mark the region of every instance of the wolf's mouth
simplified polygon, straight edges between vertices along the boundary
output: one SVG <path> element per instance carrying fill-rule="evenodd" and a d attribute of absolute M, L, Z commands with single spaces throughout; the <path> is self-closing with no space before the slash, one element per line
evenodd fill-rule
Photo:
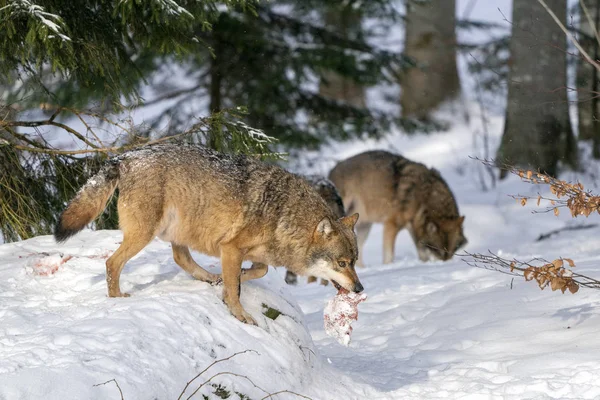
<path fill-rule="evenodd" d="M 334 280 L 331 280 L 331 281 L 334 286 L 338 291 L 342 288 L 341 285 Z"/>

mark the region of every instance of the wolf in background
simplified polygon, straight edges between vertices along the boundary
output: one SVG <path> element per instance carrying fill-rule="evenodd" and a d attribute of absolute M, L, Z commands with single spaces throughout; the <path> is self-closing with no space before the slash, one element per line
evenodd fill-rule
<path fill-rule="evenodd" d="M 408 229 L 416 246 L 419 258 L 424 261 L 434 258 L 445 260 L 450 259 L 458 249 L 466 245 L 467 241 L 463 233 L 464 216 L 460 216 L 455 199 L 450 189 L 438 171 L 416 162 L 411 161 L 399 155 L 384 151 L 377 150 L 365 152 L 339 162 L 330 172 L 329 179 L 334 183 L 341 195 L 348 213 L 358 212 L 361 217 L 356 227 L 356 232 L 360 255 L 358 265 L 363 266 L 362 250 L 370 229 L 373 223 L 384 223 L 383 244 L 383 262 L 388 263 L 393 262 L 395 237 L 402 228 Z"/>
<path fill-rule="evenodd" d="M 257 324 L 244 309 L 239 300 L 241 282 L 262 277 L 267 273 L 268 265 L 283 266 L 297 274 L 311 275 L 330 280 L 338 288 L 361 293 L 363 289 L 354 267 L 358 254 L 354 226 L 358 219 L 358 214 L 338 219 L 325 202 L 305 180 L 276 166 L 267 164 L 248 156 L 223 154 L 201 146 L 162 144 L 133 150 L 111 159 L 82 188 L 62 213 L 55 228 L 55 237 L 58 242 L 64 241 L 81 230 L 102 212 L 115 189 L 119 189 L 118 207 L 119 225 L 123 233 L 123 242 L 105 264 L 109 297 L 129 296 L 120 290 L 120 275 L 126 262 L 139 252 L 156 236 L 171 243 L 175 262 L 196 279 L 216 284 L 221 277 L 202 268 L 192 258 L 189 249 L 220 258 L 222 266 L 223 299 L 233 315 L 242 322 Z M 253 267 L 242 271 L 241 263 L 246 260 L 253 261 Z"/>

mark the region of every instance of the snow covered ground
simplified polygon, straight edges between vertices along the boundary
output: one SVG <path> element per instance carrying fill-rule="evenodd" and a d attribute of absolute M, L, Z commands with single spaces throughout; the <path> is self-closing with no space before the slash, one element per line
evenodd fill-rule
<path fill-rule="evenodd" d="M 211 367 L 189 387 L 184 398 L 217 372 L 230 372 L 248 377 L 221 375 L 200 390 L 212 399 L 225 390 L 236 400 L 240 393 L 254 399 L 285 389 L 316 399 L 428 399 L 443 398 L 506 399 L 599 398 L 600 348 L 597 333 L 600 328 L 599 292 L 583 288 L 574 295 L 541 290 L 533 283 L 491 271 L 475 269 L 456 258 L 448 262 L 420 263 L 406 231 L 398 235 L 395 262 L 382 266 L 381 226 L 373 229 L 365 247 L 367 267 L 358 272 L 369 298 L 361 304 L 350 347 L 343 347 L 323 332 L 323 305 L 335 294 L 332 288 L 302 282 L 293 288 L 283 283 L 284 270 L 271 270 L 265 278 L 242 285 L 242 303 L 259 322 L 259 327 L 246 326 L 231 317 L 221 300 L 221 288 L 193 280 L 173 262 L 169 244 L 156 240 L 127 265 L 122 276 L 123 289 L 133 294 L 131 298 L 107 299 L 103 262 L 119 246 L 120 231 L 83 232 L 60 247 L 49 236 L 0 246 L 0 399 L 120 399 L 115 382 L 93 386 L 114 379 L 120 384 L 125 399 L 176 399 L 190 379 L 216 360 L 244 350 L 253 350 Z M 571 220 L 567 215 L 531 214 L 532 206 L 522 207 L 506 194 L 534 194 L 541 189 L 512 178 L 502 182 L 494 190 L 483 191 L 477 177 L 478 163 L 467 156 L 480 154 L 480 141 L 474 141 L 475 122 L 473 127 L 459 123 L 450 132 L 410 137 L 394 134 L 382 141 L 355 142 L 323 149 L 312 171 L 325 172 L 334 162 L 369 148 L 396 148 L 408 157 L 440 169 L 456 195 L 461 212 L 466 215 L 465 228 L 469 252 L 494 252 L 525 259 L 535 256 L 574 258 L 579 272 L 599 277 L 600 228 L 564 233 L 536 243 L 537 236 L 569 224 L 597 222 L 597 215 L 585 220 Z M 491 145 L 494 150 L 502 129 L 502 118 L 494 117 L 490 121 Z M 219 272 L 219 260 L 194 254 L 200 264 Z M 263 304 L 284 312 L 273 321 L 262 315 Z M 288 392 L 273 398 L 299 398 Z"/>
<path fill-rule="evenodd" d="M 188 398 L 202 383 L 219 372 L 238 375 L 219 375 L 191 398 L 244 398 L 259 399 L 284 389 L 315 399 L 600 399 L 600 341 L 596 340 L 600 325 L 600 292 L 583 288 L 575 295 L 540 290 L 534 282 L 467 266 L 459 257 L 447 262 L 421 263 L 406 231 L 397 236 L 395 263 L 382 265 L 382 229 L 375 226 L 365 246 L 367 267 L 358 272 L 369 298 L 361 304 L 350 347 L 343 347 L 323 332 L 323 307 L 334 294 L 333 288 L 301 282 L 294 288 L 283 283 L 284 270 L 271 270 L 266 277 L 242 285 L 242 303 L 259 323 L 258 327 L 243 325 L 230 315 L 221 299 L 221 287 L 195 281 L 173 263 L 169 244 L 156 240 L 126 265 L 120 281 L 132 298 L 107 299 L 104 266 L 105 259 L 117 248 L 122 236 L 118 231 L 83 232 L 59 247 L 50 236 L 0 246 L 0 400 L 27 399 L 121 399 L 117 382 L 125 399 L 177 399 L 188 382 L 216 360 L 246 351 L 211 367 L 191 384 L 182 398 Z M 292 163 L 289 167 L 304 172 L 327 173 L 337 160 L 374 148 L 390 149 L 440 170 L 455 194 L 465 221 L 468 252 L 491 252 L 521 259 L 570 257 L 577 263 L 576 271 L 600 278 L 600 227 L 559 234 L 537 243 L 538 235 L 569 225 L 600 222 L 597 215 L 574 221 L 568 215 L 531 214 L 532 206 L 522 207 L 507 194 L 535 194 L 544 188 L 527 185 L 512 177 L 490 190 L 490 177 L 471 156 L 484 157 L 482 125 L 476 107 L 471 107 L 471 123 L 456 119 L 450 132 L 408 137 L 395 133 L 378 142 L 373 140 L 332 145 L 305 157 L 312 162 Z M 497 6 L 510 16 L 510 1 L 504 0 L 493 7 L 480 7 L 485 1 L 460 0 L 460 14 L 475 3 L 471 18 L 498 20 Z M 490 117 L 489 155 L 494 155 L 502 130 L 502 117 Z M 194 253 L 195 260 L 212 271 L 220 271 L 219 260 Z M 264 304 L 284 313 L 273 320 L 263 316 Z M 569 179 L 579 178 L 588 187 L 598 187 L 587 175 L 566 174 Z M 275 395 L 274 399 L 302 398 L 288 392 Z"/>

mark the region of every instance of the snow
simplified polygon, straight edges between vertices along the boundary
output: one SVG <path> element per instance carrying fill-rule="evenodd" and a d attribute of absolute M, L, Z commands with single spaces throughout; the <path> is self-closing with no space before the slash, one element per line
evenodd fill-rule
<path fill-rule="evenodd" d="M 47 236 L 0 246 L 0 399 L 42 398 L 49 399 L 95 399 L 120 398 L 114 381 L 101 386 L 94 385 L 116 379 L 123 391 L 125 399 L 176 398 L 189 380 L 216 360 L 247 350 L 253 350 L 213 366 L 191 385 L 186 397 L 208 378 L 221 371 L 241 374 L 269 393 L 288 390 L 316 399 L 480 399 L 592 399 L 600 397 L 600 386 L 596 378 L 600 371 L 600 343 L 596 339 L 600 326 L 599 293 L 583 287 L 575 294 L 539 290 L 535 282 L 468 266 L 458 256 L 447 262 L 420 262 L 408 233 L 403 230 L 396 239 L 396 258 L 392 264 L 382 265 L 382 227 L 375 225 L 365 245 L 365 268 L 357 271 L 369 298 L 359 305 L 359 318 L 353 322 L 352 341 L 347 348 L 325 332 L 323 313 L 327 302 L 334 297 L 335 289 L 301 281 L 296 287 L 284 285 L 285 269 L 272 270 L 264 278 L 242 284 L 242 304 L 258 321 L 259 327 L 243 325 L 230 315 L 221 298 L 222 288 L 194 280 L 174 264 L 168 243 L 156 240 L 127 264 L 120 280 L 131 298 L 107 299 L 104 261 L 118 246 L 122 234 L 117 231 L 84 231 L 60 246 Z M 326 174 L 335 162 L 368 149 L 392 147 L 409 158 L 439 169 L 454 193 L 465 219 L 466 251 L 485 253 L 489 250 L 506 258 L 573 258 L 577 272 L 596 277 L 600 248 L 599 227 L 555 234 L 537 243 L 539 235 L 567 226 L 595 222 L 596 217 L 571 219 L 566 211 L 560 214 L 534 214 L 535 204 L 520 205 L 508 194 L 550 195 L 545 187 L 526 184 L 513 176 L 484 192 L 476 174 L 481 164 L 468 157 L 481 152 L 473 138 L 478 128 L 477 107 L 470 107 L 472 125 L 457 122 L 450 131 L 410 137 L 395 132 L 380 142 L 373 140 L 332 145 L 312 155 L 321 162 L 297 172 Z M 227 389 L 258 399 L 267 395 L 243 377 L 222 375 L 213 380 Z M 503 117 L 489 116 L 490 148 L 495 149 L 502 133 Z M 219 260 L 194 253 L 195 260 L 213 272 L 219 272 Z M 263 303 L 284 313 L 273 320 L 262 315 Z M 593 187 L 590 176 L 581 173 L 578 177 L 586 187 Z M 215 388 L 206 384 L 199 393 L 213 393 Z M 287 392 L 279 398 L 297 398 Z"/>
<path fill-rule="evenodd" d="M 365 267 L 357 271 L 369 299 L 359 304 L 358 320 L 353 322 L 352 341 L 347 348 L 325 332 L 324 309 L 336 292 L 331 285 L 306 284 L 302 278 L 297 286 L 284 285 L 285 269 L 272 270 L 263 278 L 242 284 L 241 302 L 260 326 L 246 326 L 231 316 L 221 299 L 222 287 L 193 280 L 173 262 L 170 245 L 156 239 L 125 266 L 120 283 L 131 298 L 107 298 L 104 261 L 117 248 L 122 237 L 120 231 L 84 231 L 60 246 L 47 236 L 0 246 L 0 399 L 119 399 L 118 383 L 125 399 L 177 399 L 187 382 L 217 360 L 244 352 L 211 367 L 189 386 L 184 399 L 214 374 L 228 372 L 244 376 L 220 375 L 213 381 L 230 391 L 257 399 L 273 392 L 288 390 L 316 399 L 600 399 L 600 342 L 597 338 L 600 327 L 600 293 L 583 287 L 575 294 L 539 290 L 536 282 L 467 266 L 458 256 L 447 262 L 421 262 L 406 230 L 397 235 L 395 262 L 382 266 L 382 227 L 375 224 L 365 245 Z M 454 122 L 450 131 L 411 136 L 392 131 L 385 139 L 331 144 L 287 165 L 297 173 L 326 175 L 336 162 L 369 149 L 390 149 L 439 170 L 452 189 L 465 220 L 466 250 L 518 259 L 571 257 L 576 263 L 575 272 L 598 278 L 600 227 L 562 232 L 537 242 L 538 236 L 560 228 L 598 222 L 598 215 L 573 219 L 567 214 L 534 214 L 535 204 L 519 205 L 509 194 L 536 196 L 538 192 L 550 196 L 545 186 L 524 184 L 514 175 L 494 185 L 480 163 L 468 157 L 484 155 L 480 108 L 469 104 L 470 122 L 457 117 L 451 105 L 439 115 Z M 460 0 L 458 8 L 463 11 L 475 4 L 469 17 L 498 21 L 499 9 L 509 17 L 511 1 L 503 0 L 485 8 L 484 1 Z M 502 113 L 488 108 L 489 154 L 495 154 L 504 124 Z M 588 173 L 567 173 L 563 176 L 597 190 L 595 164 Z M 220 272 L 219 260 L 195 253 L 193 258 L 212 272 Z M 215 387 L 206 384 L 194 398 L 215 398 Z M 283 313 L 273 320 L 263 315 L 264 304 Z M 274 399 L 296 399 L 292 393 L 282 393 Z"/>

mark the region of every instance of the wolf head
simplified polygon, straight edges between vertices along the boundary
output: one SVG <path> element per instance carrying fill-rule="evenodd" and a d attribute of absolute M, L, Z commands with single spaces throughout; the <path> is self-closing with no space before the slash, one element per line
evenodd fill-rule
<path fill-rule="evenodd" d="M 358 219 L 358 213 L 332 221 L 329 217 L 323 218 L 318 224 L 313 234 L 313 239 L 307 253 L 308 263 L 307 274 L 332 281 L 337 290 L 341 287 L 352 292 L 360 292 L 364 290 L 355 271 L 355 263 L 358 257 L 358 250 L 355 233 L 353 229 Z"/>
<path fill-rule="evenodd" d="M 436 258 L 445 261 L 450 259 L 460 249 L 465 246 L 468 242 L 463 232 L 463 228 L 464 216 L 452 218 L 428 219 L 424 218 L 419 222 L 417 217 L 417 222 L 412 228 L 419 257 L 422 261 L 426 261 L 432 258 Z"/>

